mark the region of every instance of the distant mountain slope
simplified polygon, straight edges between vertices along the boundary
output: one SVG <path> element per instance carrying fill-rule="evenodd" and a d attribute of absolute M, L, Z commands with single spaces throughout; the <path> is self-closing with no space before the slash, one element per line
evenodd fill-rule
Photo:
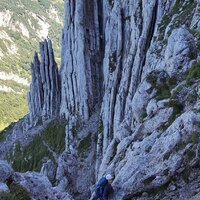
<path fill-rule="evenodd" d="M 49 37 L 52 39 L 55 54 L 55 58 L 59 65 L 60 62 L 60 40 L 63 21 L 64 5 L 64 0 L 18 0 L 14 1 L 10 0 L 1 0 L 0 3 L 0 130 L 9 124 L 10 122 L 15 121 L 24 116 L 27 112 L 26 94 L 28 89 L 27 84 L 30 80 L 30 65 L 34 51 L 38 51 L 38 43 L 43 39 Z M 8 112 L 13 114 L 8 114 Z"/>

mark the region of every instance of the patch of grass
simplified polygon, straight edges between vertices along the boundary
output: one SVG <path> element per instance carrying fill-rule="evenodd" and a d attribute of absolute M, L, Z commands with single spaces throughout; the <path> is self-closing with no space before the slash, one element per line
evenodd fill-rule
<path fill-rule="evenodd" d="M 148 74 L 146 79 L 148 83 L 150 83 L 154 89 L 155 88 L 157 90 L 156 99 L 159 100 L 160 100 L 172 97 L 170 91 L 176 86 L 177 82 L 176 77 L 172 77 L 166 76 L 160 77 L 160 81 L 159 82 L 159 77 L 160 75 L 156 72 L 155 71 Z"/>
<path fill-rule="evenodd" d="M 175 77 L 168 77 L 170 78 L 163 79 L 163 81 L 157 88 L 157 100 L 161 100 L 163 99 L 170 98 L 171 96 L 171 95 L 170 91 L 176 86 L 177 82 Z"/>
<path fill-rule="evenodd" d="M 145 111 L 147 110 L 143 111 L 140 117 L 140 120 L 142 123 L 147 116 L 147 112 Z"/>
<path fill-rule="evenodd" d="M 156 177 L 157 176 L 153 175 L 149 177 L 144 180 L 143 181 L 144 184 L 146 185 L 151 183 Z"/>
<path fill-rule="evenodd" d="M 188 166 L 187 166 L 182 173 L 182 177 L 185 183 L 189 183 L 189 179 L 191 172 L 191 168 Z"/>
<path fill-rule="evenodd" d="M 43 123 L 41 116 L 37 121 L 36 126 L 40 126 L 44 124 Z"/>
<path fill-rule="evenodd" d="M 198 78 L 200 78 L 200 61 L 195 61 L 192 65 L 190 69 L 188 70 L 186 78 L 186 83 L 190 85 L 194 83 L 194 81 Z"/>
<path fill-rule="evenodd" d="M 78 152 L 77 151 L 78 156 L 81 156 L 82 155 L 90 148 L 91 144 L 91 135 L 93 135 L 89 132 L 87 136 L 81 140 L 78 146 L 77 150 Z"/>
<path fill-rule="evenodd" d="M 9 187 L 11 194 L 13 194 L 16 199 L 21 200 L 31 200 L 30 194 L 29 194 L 25 188 L 20 185 L 12 183 L 13 184 L 9 185 Z"/>
<path fill-rule="evenodd" d="M 190 103 L 191 104 L 195 103 L 198 99 L 198 94 L 196 93 L 190 93 L 187 97 L 186 101 Z"/>
<path fill-rule="evenodd" d="M 5 141 L 5 137 L 3 133 L 1 131 L 0 134 L 0 142 L 1 142 Z"/>
<path fill-rule="evenodd" d="M 170 12 L 165 15 L 164 15 L 158 28 L 160 33 L 158 37 L 158 40 L 162 41 L 163 40 L 165 35 L 165 31 L 167 27 L 170 23 L 173 18 L 173 21 L 171 25 L 170 24 L 170 29 L 167 33 L 168 38 L 170 36 L 173 29 L 176 28 L 181 27 L 181 25 L 190 25 L 192 18 L 193 15 L 190 14 L 194 9 L 196 6 L 196 1 L 193 0 L 189 1 L 188 1 L 183 4 L 183 2 L 179 0 L 176 0 L 176 2 L 174 5 L 174 6 Z M 176 17 L 174 19 L 173 17 L 176 13 Z M 181 7 L 181 11 L 180 9 Z"/>
<path fill-rule="evenodd" d="M 29 144 L 23 147 L 18 143 L 15 148 L 14 152 L 10 151 L 10 152 L 7 156 L 7 160 L 10 161 L 11 164 L 12 162 L 12 166 L 15 171 L 23 172 L 30 171 L 40 171 L 43 163 L 48 159 L 50 159 L 54 161 L 55 162 L 53 155 L 49 152 L 47 148 L 43 143 L 42 138 L 38 135 L 33 138 L 33 139 Z"/>
<path fill-rule="evenodd" d="M 32 141 L 28 144 L 24 146 L 23 146 L 19 143 L 17 143 L 13 153 L 12 151 L 7 155 L 7 159 L 12 163 L 13 170 L 21 172 L 32 171 L 37 171 L 39 172 L 41 168 L 43 163 L 46 162 L 47 159 L 51 159 L 55 164 L 56 162 L 52 154 L 45 145 L 44 142 L 48 144 L 48 145 L 55 153 L 60 154 L 64 151 L 65 147 L 65 125 L 61 122 L 54 121 L 49 123 L 41 135 L 37 135 L 33 137 Z"/>
<path fill-rule="evenodd" d="M 165 14 L 167 15 L 164 15 L 162 19 L 160 24 L 159 25 L 159 29 L 160 33 L 158 37 L 158 40 L 163 40 L 164 39 L 164 35 L 166 28 L 170 22 L 171 20 L 171 16 L 169 14 Z"/>
<path fill-rule="evenodd" d="M 156 88 L 157 86 L 157 82 L 158 74 L 154 71 L 152 72 L 151 72 L 147 75 L 146 80 L 146 81 L 152 85 L 152 87 Z"/>
<path fill-rule="evenodd" d="M 165 105 L 173 108 L 173 112 L 171 116 L 170 116 L 168 120 L 168 124 L 166 125 L 170 126 L 175 120 L 178 116 L 180 116 L 181 113 L 183 109 L 182 103 L 181 105 L 178 101 L 172 100 L 165 104 Z"/>
<path fill-rule="evenodd" d="M 28 192 L 25 188 L 18 184 L 11 183 L 9 186 L 8 184 L 8 186 L 10 190 L 10 192 L 1 192 L 0 195 L 0 199 L 3 200 L 31 200 L 30 194 Z"/>
<path fill-rule="evenodd" d="M 196 144 L 197 144 L 199 143 L 199 139 L 200 133 L 196 131 L 194 131 L 193 133 L 192 131 L 191 138 L 191 143 Z"/>
<path fill-rule="evenodd" d="M 192 197 L 198 194 L 198 191 L 195 191 L 192 193 Z"/>
<path fill-rule="evenodd" d="M 200 40 L 198 40 L 196 45 L 198 50 L 199 52 L 200 50 Z"/>
<path fill-rule="evenodd" d="M 3 200 L 16 200 L 13 194 L 12 194 L 8 192 L 0 192 L 0 199 Z"/>
<path fill-rule="evenodd" d="M 152 188 L 147 191 L 149 195 L 155 196 L 156 194 L 160 192 L 164 192 L 168 187 L 170 183 L 171 182 L 168 182 L 164 184 L 155 188 Z"/>
<path fill-rule="evenodd" d="M 186 159 L 189 161 L 193 160 L 195 158 L 196 154 L 194 150 L 192 150 L 188 149 L 186 153 Z"/>
<path fill-rule="evenodd" d="M 181 141 L 180 142 L 176 144 L 175 149 L 175 151 L 179 151 L 184 149 L 186 147 L 187 143 L 188 142 Z"/>
<path fill-rule="evenodd" d="M 59 155 L 60 154 L 65 150 L 65 123 L 64 123 L 61 121 L 52 121 L 54 122 L 50 122 L 45 129 L 41 137 L 42 137 L 43 140 L 47 142 L 51 149 Z"/>

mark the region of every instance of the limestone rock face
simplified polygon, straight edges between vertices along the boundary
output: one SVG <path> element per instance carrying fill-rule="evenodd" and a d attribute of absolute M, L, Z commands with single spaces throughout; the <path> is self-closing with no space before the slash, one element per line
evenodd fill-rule
<path fill-rule="evenodd" d="M 185 75 L 193 64 L 195 60 L 199 60 L 198 40 L 199 36 L 199 1 L 152 0 L 118 1 L 76 1 L 66 0 L 65 5 L 65 26 L 63 32 L 62 47 L 61 86 L 62 90 L 60 114 L 65 116 L 69 123 L 66 128 L 68 149 L 73 154 L 76 150 L 73 133 L 71 127 L 79 121 L 87 126 L 95 106 L 100 110 L 99 122 L 100 126 L 98 133 L 96 153 L 96 165 L 95 170 L 96 180 L 107 173 L 112 173 L 116 177 L 113 184 L 116 189 L 116 193 L 112 198 L 117 200 L 130 199 L 136 195 L 142 195 L 143 193 L 170 183 L 172 177 L 182 173 L 186 167 L 193 165 L 197 145 L 191 142 L 191 138 L 199 131 L 198 121 L 200 116 L 197 110 L 199 109 L 198 80 L 190 86 L 185 82 Z M 190 163 L 186 163 L 186 155 L 190 148 L 193 153 Z M 81 134 L 81 127 L 77 134 Z"/>
<path fill-rule="evenodd" d="M 61 199 L 60 196 L 61 196 L 66 200 L 71 200 L 72 198 L 65 192 L 64 191 L 61 195 L 60 192 L 56 188 L 52 187 L 52 185 L 46 176 L 43 175 L 39 173 L 33 172 L 27 172 L 25 173 L 15 173 L 13 177 L 14 182 L 19 184 L 26 188 L 29 193 L 30 193 L 32 198 L 35 199 L 50 199 L 54 200 Z"/>
<path fill-rule="evenodd" d="M 79 116 L 82 120 L 86 120 L 89 118 L 94 107 L 100 100 L 102 95 L 102 69 L 103 43 L 102 20 L 100 23 L 99 18 L 102 14 L 102 2 L 97 0 L 91 1 L 86 1 L 78 0 L 76 1 L 70 0 L 65 2 L 65 21 L 62 39 L 62 54 L 61 75 L 62 73 L 61 81 L 62 97 L 60 114 L 68 118 L 74 115 Z"/>
<path fill-rule="evenodd" d="M 44 163 L 41 169 L 41 174 L 44 174 L 42 175 L 49 177 L 47 178 L 51 181 L 55 180 L 56 168 L 53 162 L 54 161 L 49 160 L 45 163 Z"/>
<path fill-rule="evenodd" d="M 12 181 L 12 183 L 18 184 L 24 187 L 30 194 L 32 199 L 47 199 L 56 200 L 60 199 L 67 200 L 72 200 L 72 197 L 65 191 L 58 190 L 58 188 L 57 187 L 53 187 L 51 182 L 49 181 L 48 177 L 40 173 L 32 172 L 20 173 L 14 172 L 10 165 L 5 161 L 1 160 L 0 161 L 0 192 L 9 192 L 9 188 L 8 187 L 9 181 Z"/>
<path fill-rule="evenodd" d="M 30 86 L 30 90 L 28 94 L 28 99 L 29 111 L 30 121 L 31 123 L 36 122 L 34 121 L 40 117 L 44 119 L 48 119 L 58 115 L 60 106 L 60 75 L 58 71 L 57 65 L 54 59 L 54 55 L 52 47 L 52 44 L 50 40 L 44 40 L 46 41 L 40 43 L 40 55 L 41 59 L 39 61 L 38 55 L 39 54 L 35 53 L 33 62 L 31 65 L 32 82 Z"/>

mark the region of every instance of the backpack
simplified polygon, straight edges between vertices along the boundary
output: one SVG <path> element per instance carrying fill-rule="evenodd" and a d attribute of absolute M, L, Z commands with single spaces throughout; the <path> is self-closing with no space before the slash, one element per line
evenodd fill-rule
<path fill-rule="evenodd" d="M 107 181 L 105 177 L 102 177 L 96 185 L 95 191 L 96 197 L 97 198 L 99 198 L 103 196 L 103 192 L 104 188 L 108 181 Z"/>

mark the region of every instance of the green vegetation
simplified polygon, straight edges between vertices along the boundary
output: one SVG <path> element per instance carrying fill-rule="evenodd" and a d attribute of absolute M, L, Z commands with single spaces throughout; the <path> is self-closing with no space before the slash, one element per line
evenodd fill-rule
<path fill-rule="evenodd" d="M 159 100 L 160 100 L 172 97 L 170 91 L 176 86 L 177 82 L 176 78 L 174 77 L 164 76 L 160 78 L 160 82 L 158 79 L 159 75 L 157 71 L 156 73 L 155 71 L 147 75 L 147 82 L 151 84 L 153 88 L 155 88 L 157 90 L 156 99 Z"/>
<path fill-rule="evenodd" d="M 37 135 L 33 137 L 32 141 L 27 145 L 23 146 L 19 143 L 15 146 L 14 152 L 12 151 L 8 154 L 7 158 L 12 164 L 13 169 L 16 171 L 22 172 L 29 171 L 40 171 L 41 168 L 43 163 L 48 159 L 50 159 L 55 162 L 53 155 L 45 144 L 48 144 L 49 148 L 55 152 L 55 153 L 60 154 L 62 153 L 65 147 L 65 126 L 62 122 L 55 121 L 51 122 L 50 122 L 41 134 L 42 135 Z"/>
<path fill-rule="evenodd" d="M 177 28 L 182 26 L 183 25 L 190 25 L 192 19 L 192 15 L 189 13 L 193 13 L 192 12 L 196 6 L 196 2 L 195 0 L 185 1 L 185 3 L 184 3 L 180 0 L 176 0 L 176 2 L 172 10 L 162 18 L 161 23 L 160 23 L 158 28 L 159 28 L 160 33 L 158 37 L 158 40 L 162 40 L 164 39 L 165 31 L 167 27 L 170 23 L 172 19 L 173 19 L 173 21 L 167 34 L 169 36 L 174 28 Z M 177 15 L 173 18 L 173 17 L 175 14 Z"/>
<path fill-rule="evenodd" d="M 0 199 L 3 200 L 31 200 L 30 194 L 27 191 L 27 190 L 20 185 L 12 183 L 13 184 L 8 185 L 8 186 L 10 190 L 10 192 L 1 192 L 0 195 Z"/>
<path fill-rule="evenodd" d="M 56 121 L 49 123 L 45 129 L 41 137 L 42 137 L 43 140 L 46 141 L 51 148 L 52 150 L 58 154 L 60 154 L 64 151 L 65 147 L 65 124 L 61 122 L 57 121 Z"/>
<path fill-rule="evenodd" d="M 31 82 L 30 69 L 30 64 L 33 59 L 33 55 L 35 51 L 39 51 L 39 43 L 41 40 L 41 34 L 37 32 L 40 31 L 41 27 L 40 23 L 44 23 L 49 24 L 49 31 L 48 35 L 52 40 L 54 50 L 55 58 L 59 66 L 61 60 L 60 45 L 60 41 L 62 28 L 62 24 L 64 12 L 64 0 L 40 0 L 36 1 L 22 0 L 17 0 L 14 2 L 11 0 L 0 0 L 0 11 L 2 12 L 6 10 L 9 10 L 12 16 L 9 22 L 9 26 L 3 27 L 2 25 L 0 28 L 0 32 L 6 33 L 9 37 L 0 40 L 0 51 L 2 51 L 4 55 L 0 61 L 0 71 L 11 72 L 27 79 Z M 0 131 L 11 123 L 26 115 L 28 108 L 27 110 L 26 94 L 29 88 L 13 81 L 8 81 L 0 80 L 0 85 L 4 85 L 12 88 L 15 92 L 19 92 L 23 94 L 10 93 L 6 94 L 0 91 Z M 27 33 L 29 34 L 29 38 L 22 34 L 22 25 L 20 28 L 20 24 L 23 24 L 24 30 L 27 29 Z M 56 12 L 58 17 L 60 21 L 55 20 L 56 14 L 53 14 L 54 10 Z M 17 49 L 12 54 L 8 52 L 14 49 Z M 8 101 L 5 103 L 5 99 Z"/>
<path fill-rule="evenodd" d="M 90 148 L 91 144 L 91 133 L 87 133 L 89 134 L 84 138 L 83 137 L 83 141 L 82 139 L 79 144 L 77 150 L 79 151 L 77 152 L 78 156 L 84 155 L 82 154 L 84 153 Z"/>
<path fill-rule="evenodd" d="M 155 188 L 155 187 L 152 188 L 147 191 L 149 195 L 153 196 L 153 197 L 157 195 L 155 194 L 159 194 L 158 193 L 166 191 L 166 190 L 168 187 L 170 183 L 170 181 L 168 181 L 168 182 Z"/>
<path fill-rule="evenodd" d="M 188 161 L 188 162 L 194 159 L 196 154 L 194 150 L 192 150 L 188 149 L 186 153 L 186 158 Z"/>
<path fill-rule="evenodd" d="M 191 171 L 191 168 L 188 166 L 187 166 L 182 173 L 182 177 L 185 182 L 185 183 L 189 183 L 189 179 Z"/>
<path fill-rule="evenodd" d="M 17 121 L 21 118 L 28 113 L 26 94 L 24 93 L 23 93 L 20 95 L 18 95 L 14 93 L 0 92 L 0 120 L 1 118 L 0 125 L 0 131 L 7 126 L 12 122 Z"/>
<path fill-rule="evenodd" d="M 142 112 L 140 119 L 140 120 L 142 123 L 147 116 L 147 114 L 146 110 Z"/>
<path fill-rule="evenodd" d="M 6 139 L 5 138 L 4 134 L 0 132 L 0 142 L 2 142 Z"/>
<path fill-rule="evenodd" d="M 196 92 L 195 90 L 193 93 L 188 94 L 186 100 L 190 105 L 196 103 L 196 102 L 198 99 L 199 98 L 197 93 Z"/>
<path fill-rule="evenodd" d="M 157 83 L 158 73 L 155 71 L 153 71 L 147 75 L 146 80 L 147 82 L 151 84 L 153 88 L 156 88 L 157 87 Z"/>
<path fill-rule="evenodd" d="M 40 117 L 37 121 L 36 126 L 39 126 L 43 125 L 42 117 Z"/>
<path fill-rule="evenodd" d="M 170 91 L 176 86 L 177 82 L 175 77 L 167 77 L 169 78 L 164 78 L 159 86 L 158 85 L 157 92 L 157 100 L 161 100 L 163 99 L 170 98 L 171 96 L 171 95 Z"/>
<path fill-rule="evenodd" d="M 115 71 L 117 62 L 117 55 L 116 50 L 115 53 L 114 51 L 110 57 L 109 55 L 109 72 L 112 73 Z"/>
<path fill-rule="evenodd" d="M 15 171 L 23 172 L 30 171 L 37 171 L 39 172 L 41 168 L 43 163 L 48 159 L 54 160 L 53 156 L 52 155 L 48 150 L 46 146 L 45 147 L 40 136 L 38 135 L 33 138 L 33 139 L 29 144 L 23 147 L 18 143 L 15 148 L 14 153 L 10 152 L 8 156 L 8 160 L 12 163 L 12 166 Z"/>
<path fill-rule="evenodd" d="M 196 131 L 194 131 L 193 133 L 192 131 L 191 140 L 190 142 L 194 144 L 198 144 L 199 143 L 199 139 L 200 133 Z"/>
<path fill-rule="evenodd" d="M 189 69 L 187 73 L 186 80 L 187 84 L 188 84 L 190 85 L 194 83 L 195 79 L 200 78 L 200 61 L 195 61 L 192 65 L 190 69 Z"/>
<path fill-rule="evenodd" d="M 168 124 L 167 124 L 168 126 L 172 124 L 175 120 L 181 113 L 183 109 L 182 103 L 181 105 L 178 101 L 172 100 L 165 104 L 165 105 L 173 108 L 173 112 L 171 116 L 170 116 L 168 120 Z"/>
<path fill-rule="evenodd" d="M 175 120 L 178 116 L 180 116 L 181 113 L 183 109 L 182 103 L 181 105 L 178 101 L 172 100 L 168 101 L 170 102 L 165 103 L 165 106 L 168 106 L 173 108 L 173 111 L 170 117 L 169 117 L 167 122 L 161 125 L 158 129 L 159 131 L 163 131 L 167 129 Z"/>
<path fill-rule="evenodd" d="M 156 177 L 157 176 L 153 175 L 147 178 L 148 179 L 143 180 L 143 183 L 146 185 L 151 183 Z"/>
<path fill-rule="evenodd" d="M 180 142 L 176 144 L 175 149 L 175 151 L 179 151 L 184 149 L 186 147 L 187 143 L 188 142 L 182 141 L 180 141 Z"/>

